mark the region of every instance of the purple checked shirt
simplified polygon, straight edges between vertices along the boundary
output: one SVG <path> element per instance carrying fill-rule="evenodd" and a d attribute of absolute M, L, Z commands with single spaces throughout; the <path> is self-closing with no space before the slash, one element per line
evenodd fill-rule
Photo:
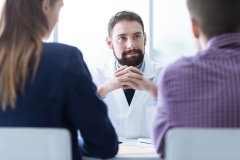
<path fill-rule="evenodd" d="M 233 33 L 216 36 L 210 39 L 205 50 L 198 52 L 194 57 L 184 57 L 166 67 L 159 82 L 158 95 L 157 110 L 153 122 L 151 137 L 152 138 L 157 151 L 160 156 L 164 156 L 164 135 L 169 128 L 176 127 L 202 127 L 206 128 L 225 127 L 240 127 L 240 33 Z"/>

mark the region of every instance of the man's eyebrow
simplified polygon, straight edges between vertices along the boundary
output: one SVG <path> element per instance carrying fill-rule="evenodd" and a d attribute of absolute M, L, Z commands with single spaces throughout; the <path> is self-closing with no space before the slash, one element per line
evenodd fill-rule
<path fill-rule="evenodd" d="M 125 34 L 119 34 L 118 37 L 125 36 L 127 35 Z"/>
<path fill-rule="evenodd" d="M 143 35 L 142 34 L 142 32 L 137 32 L 135 33 L 134 34 L 134 35 L 139 34 Z"/>
<path fill-rule="evenodd" d="M 137 35 L 141 34 L 142 36 L 142 32 L 136 32 L 132 35 Z M 118 37 L 125 36 L 128 34 L 119 34 Z"/>

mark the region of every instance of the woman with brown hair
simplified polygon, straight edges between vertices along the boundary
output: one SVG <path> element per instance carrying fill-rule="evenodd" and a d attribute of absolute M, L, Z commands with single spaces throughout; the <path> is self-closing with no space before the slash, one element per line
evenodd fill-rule
<path fill-rule="evenodd" d="M 95 157 L 106 158 L 113 157 L 117 153 L 118 147 L 117 136 L 107 115 L 107 110 L 106 106 L 96 95 L 96 87 L 93 83 L 87 67 L 83 59 L 82 54 L 77 48 L 57 43 L 43 43 L 42 38 L 48 38 L 58 19 L 60 9 L 63 5 L 63 0 L 5 0 L 0 19 L 0 104 L 0 127 L 47 127 L 66 128 L 70 131 L 72 139 L 72 144 L 73 160 L 81 159 L 81 155 Z M 81 133 L 82 139 L 77 140 L 77 128 Z"/>

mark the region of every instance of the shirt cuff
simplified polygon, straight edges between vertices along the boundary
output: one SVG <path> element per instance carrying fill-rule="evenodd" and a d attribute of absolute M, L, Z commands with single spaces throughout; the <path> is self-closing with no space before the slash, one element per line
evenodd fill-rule
<path fill-rule="evenodd" d="M 101 99 L 103 102 L 105 98 L 103 98 L 99 97 L 99 96 L 96 92 L 97 98 L 98 96 L 100 100 Z"/>
<path fill-rule="evenodd" d="M 153 100 L 154 102 L 155 107 L 157 104 L 157 100 Z"/>

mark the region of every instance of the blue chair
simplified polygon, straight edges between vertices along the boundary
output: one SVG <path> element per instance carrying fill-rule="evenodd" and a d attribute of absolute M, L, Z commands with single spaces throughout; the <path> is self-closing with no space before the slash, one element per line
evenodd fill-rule
<path fill-rule="evenodd" d="M 71 153 L 71 143 L 70 134 L 68 130 L 64 129 L 39 128 L 38 128 L 0 128 L 0 160 L 72 160 Z"/>
<path fill-rule="evenodd" d="M 227 128 L 215 129 L 211 129 L 189 128 L 173 128 L 175 129 L 170 129 L 167 133 L 165 137 L 165 152 L 166 160 L 240 160 L 240 129 L 231 129 Z"/>

